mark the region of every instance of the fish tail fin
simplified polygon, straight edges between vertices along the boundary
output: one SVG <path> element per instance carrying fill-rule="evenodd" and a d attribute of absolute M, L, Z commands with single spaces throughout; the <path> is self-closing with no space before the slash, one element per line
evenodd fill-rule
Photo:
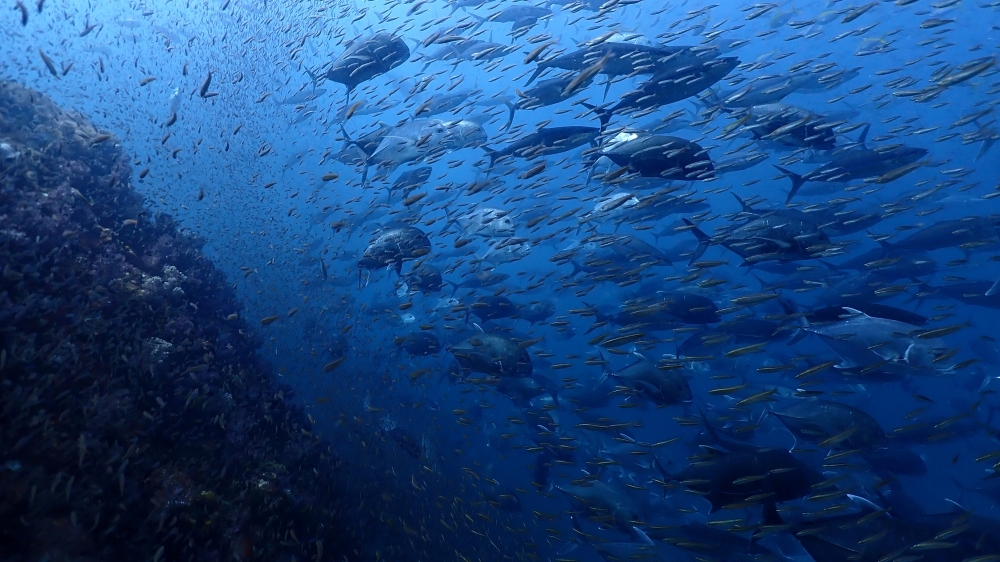
<path fill-rule="evenodd" d="M 596 151 L 590 151 L 593 153 L 587 155 L 584 159 L 584 164 L 588 171 L 586 184 L 589 185 L 597 173 L 597 165 L 601 163 L 602 159 L 607 160 L 606 156 L 597 155 Z"/>
<path fill-rule="evenodd" d="M 487 20 L 487 18 L 478 15 L 473 13 L 468 14 L 478 21 L 469 31 L 468 34 L 470 36 L 482 26 Z"/>
<path fill-rule="evenodd" d="M 663 466 L 656 455 L 653 455 L 653 465 L 661 475 L 662 479 L 665 484 L 675 480 L 675 477 L 668 472 Z M 663 495 L 664 499 L 667 495 L 667 488 L 668 487 L 664 486 Z"/>
<path fill-rule="evenodd" d="M 341 132 L 345 139 L 345 142 L 349 144 L 354 144 L 355 142 L 350 136 L 345 127 L 343 122 L 338 123 L 341 130 Z"/>
<path fill-rule="evenodd" d="M 516 106 L 508 100 L 503 100 L 503 103 L 508 107 L 509 111 L 509 118 L 507 123 L 501 128 L 501 132 L 507 131 L 512 124 L 514 117 Z"/>
<path fill-rule="evenodd" d="M 309 77 L 312 83 L 313 89 L 317 88 L 321 76 L 318 76 L 310 70 L 306 68 L 304 70 Z"/>
<path fill-rule="evenodd" d="M 711 440 L 715 443 L 721 443 L 721 439 L 716 431 L 716 429 L 712 426 L 703 410 L 699 408 L 699 416 L 705 429 L 707 434 Z"/>
<path fill-rule="evenodd" d="M 692 102 L 702 115 L 713 114 L 726 110 L 725 102 L 714 88 L 709 88 L 704 92 L 695 97 Z M 701 105 L 699 106 L 699 101 Z"/>
<path fill-rule="evenodd" d="M 601 131 L 603 132 L 613 115 L 613 113 L 604 107 L 597 106 L 584 102 L 579 103 L 599 117 L 601 127 Z"/>
<path fill-rule="evenodd" d="M 765 525 L 785 525 L 777 510 L 775 501 L 764 502 L 763 509 L 763 521 Z"/>
<path fill-rule="evenodd" d="M 690 220 L 686 219 L 682 219 L 685 224 L 690 227 L 690 230 L 699 242 L 697 247 L 692 256 L 689 263 L 692 264 L 699 259 L 700 259 L 711 244 L 711 238 L 696 226 Z"/>
<path fill-rule="evenodd" d="M 606 100 L 611 86 L 613 81 L 611 76 L 608 76 L 605 83 L 605 86 L 602 98 L 602 102 Z"/>
<path fill-rule="evenodd" d="M 350 101 L 353 93 L 354 87 L 353 85 L 347 85 L 347 90 L 345 94 L 345 100 L 343 109 L 341 113 L 345 116 L 350 106 Z"/>
<path fill-rule="evenodd" d="M 610 378 L 612 374 L 608 369 L 606 360 L 602 352 L 598 348 L 598 353 L 603 363 L 601 366 L 602 371 L 601 375 L 594 386 L 595 389 L 600 386 Z"/>
<path fill-rule="evenodd" d="M 490 159 L 490 165 L 489 169 L 492 170 L 495 164 L 498 157 L 498 151 L 485 146 L 480 147 L 486 152 Z"/>
<path fill-rule="evenodd" d="M 793 303 L 778 296 L 778 302 L 787 315 L 796 315 L 800 327 L 796 329 L 792 336 L 786 344 L 790 346 L 804 339 L 808 332 L 810 325 L 808 318 L 804 315 L 799 314 L 797 309 Z"/>
<path fill-rule="evenodd" d="M 776 165 L 772 165 L 790 179 L 792 183 L 792 186 L 786 198 L 786 204 L 788 204 L 805 182 L 804 178 L 800 175 L 790 171 L 785 168 Z"/>
<path fill-rule="evenodd" d="M 445 218 L 445 227 L 439 233 L 442 234 L 449 228 L 453 225 L 459 226 L 457 219 L 454 215 L 459 212 L 457 209 L 451 206 L 449 206 L 444 209 L 446 217 Z"/>
<path fill-rule="evenodd" d="M 603 132 L 609 123 L 613 115 L 611 111 L 607 109 L 603 108 L 597 108 L 594 110 L 597 115 L 599 119 L 600 123 L 601 132 Z"/>
<path fill-rule="evenodd" d="M 362 173 L 362 189 L 366 188 L 368 184 L 368 174 L 370 167 L 370 162 L 366 159 L 363 172 Z"/>

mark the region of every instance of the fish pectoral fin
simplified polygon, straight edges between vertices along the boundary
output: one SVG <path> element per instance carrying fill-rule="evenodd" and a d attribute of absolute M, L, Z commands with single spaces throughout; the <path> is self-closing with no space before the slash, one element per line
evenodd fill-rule
<path fill-rule="evenodd" d="M 770 242 L 778 246 L 783 249 L 788 249 L 792 247 L 792 244 L 782 240 L 770 238 L 761 237 L 760 239 Z"/>
<path fill-rule="evenodd" d="M 653 396 L 659 395 L 663 396 L 661 390 L 648 382 L 639 380 L 633 383 L 641 390 Z"/>
<path fill-rule="evenodd" d="M 605 382 L 612 374 L 605 370 L 599 378 L 597 382 L 594 386 L 595 389 Z"/>

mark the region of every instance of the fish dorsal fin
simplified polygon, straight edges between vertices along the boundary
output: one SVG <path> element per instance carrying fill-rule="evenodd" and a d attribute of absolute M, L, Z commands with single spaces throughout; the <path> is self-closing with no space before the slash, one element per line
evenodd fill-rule
<path fill-rule="evenodd" d="M 651 546 L 655 544 L 650 538 L 647 534 L 645 534 L 642 530 L 635 526 L 633 526 L 632 529 L 635 533 L 642 543 Z"/>
<path fill-rule="evenodd" d="M 751 206 L 747 204 L 745 200 L 735 193 L 730 192 L 734 196 L 741 206 L 743 212 L 754 212 L 754 210 Z"/>
<path fill-rule="evenodd" d="M 473 323 L 473 326 L 481 333 L 485 333 L 485 330 L 477 323 Z"/>
<path fill-rule="evenodd" d="M 847 312 L 849 317 L 859 316 L 863 316 L 867 317 L 868 315 L 861 311 L 857 309 L 845 306 L 842 306 L 841 309 Z"/>
<path fill-rule="evenodd" d="M 699 447 L 705 451 L 710 453 L 720 455 L 725 454 L 729 451 L 727 451 L 721 447 L 714 445 L 710 445 L 704 444 Z"/>
<path fill-rule="evenodd" d="M 1000 279 L 999 277 L 990 288 L 986 291 L 984 295 L 990 297 L 1000 295 Z"/>
<path fill-rule="evenodd" d="M 848 498 L 859 507 L 864 510 L 870 512 L 875 512 L 882 511 L 882 508 L 870 500 L 866 498 L 852 494 L 847 494 Z"/>
<path fill-rule="evenodd" d="M 866 139 L 870 128 L 870 124 L 866 124 L 859 135 L 858 142 L 861 148 L 866 148 Z"/>
<path fill-rule="evenodd" d="M 948 498 L 945 498 L 945 501 L 950 503 L 954 505 L 961 513 L 969 513 L 969 510 L 965 508 L 960 504 L 958 502 Z"/>

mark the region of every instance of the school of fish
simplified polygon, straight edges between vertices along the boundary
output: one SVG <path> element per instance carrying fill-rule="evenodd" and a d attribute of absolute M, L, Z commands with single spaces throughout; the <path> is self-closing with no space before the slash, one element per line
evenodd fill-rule
<path fill-rule="evenodd" d="M 637 0 L 310 2 L 282 8 L 226 0 L 184 10 L 135 2 L 136 18 L 17 2 L 2 24 L 21 47 L 1 47 L 10 68 L 2 74 L 79 108 L 111 133 L 89 139 L 93 146 L 114 138 L 133 154 L 135 189 L 206 241 L 209 254 L 245 305 L 260 339 L 257 354 L 275 367 L 336 457 L 345 460 L 356 502 L 347 516 L 381 531 L 362 535 L 380 559 L 682 561 L 1000 562 L 1000 334 L 996 331 L 1000 294 L 1000 3 L 992 0 L 842 0 L 717 3 Z M 6 140 L 0 114 L 0 169 L 33 155 Z M 40 21 L 48 21 L 45 39 L 31 37 Z"/>

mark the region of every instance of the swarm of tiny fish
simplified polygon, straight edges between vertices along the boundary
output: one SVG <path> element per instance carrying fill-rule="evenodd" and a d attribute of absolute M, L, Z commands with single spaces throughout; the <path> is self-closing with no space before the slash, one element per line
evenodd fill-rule
<path fill-rule="evenodd" d="M 132 110 L 104 117 L 144 150 L 138 184 L 226 249 L 218 263 L 259 322 L 240 325 L 235 304 L 214 308 L 203 300 L 220 287 L 178 255 L 176 237 L 128 240 L 166 223 L 137 211 L 106 224 L 111 242 L 122 240 L 125 271 L 100 286 L 144 304 L 128 309 L 145 328 L 125 339 L 133 353 L 111 353 L 148 376 L 135 397 L 145 420 L 172 419 L 163 376 L 202 381 L 223 351 L 195 336 L 202 313 L 265 336 L 255 349 L 296 387 L 307 421 L 265 413 L 269 461 L 237 456 L 247 492 L 219 512 L 236 513 L 262 501 L 251 483 L 337 475 L 339 489 L 280 487 L 286 497 L 332 512 L 351 540 L 329 539 L 302 515 L 266 513 L 232 533 L 241 548 L 172 551 L 149 544 L 145 557 L 276 558 L 371 560 L 723 561 L 1000 562 L 1000 470 L 996 310 L 1000 308 L 997 125 L 999 2 L 992 0 L 799 1 L 718 3 L 623 0 L 432 0 L 314 3 L 230 3 L 142 8 L 142 18 L 102 22 L 78 12 L 55 23 L 19 2 L 7 16 L 29 48 L 9 51 L 24 78 L 63 91 L 84 70 L 125 96 L 74 92 L 80 99 Z M 194 464 L 220 469 L 211 436 L 234 428 L 232 411 L 208 401 L 209 425 L 177 456 L 188 476 L 147 472 L 159 511 L 139 516 L 166 534 L 174 527 L 162 506 L 185 502 Z M 30 145 L 0 133 L 0 172 L 37 159 Z M 268 392 L 236 394 L 231 369 L 218 379 L 242 409 Z M 71 54 L 68 49 L 110 36 L 116 49 Z M 310 445 L 322 463 L 288 462 L 289 452 Z M 83 132 L 91 150 L 106 150 L 111 133 Z M 184 413 L 203 387 L 183 386 Z M 87 333 L 104 342 L 116 330 L 99 325 Z M 90 239 L 73 228 L 66 244 Z M 44 21 L 55 35 L 31 36 Z M 132 47 L 156 31 L 148 50 Z M 45 225 L 50 213 L 25 218 Z"/>

